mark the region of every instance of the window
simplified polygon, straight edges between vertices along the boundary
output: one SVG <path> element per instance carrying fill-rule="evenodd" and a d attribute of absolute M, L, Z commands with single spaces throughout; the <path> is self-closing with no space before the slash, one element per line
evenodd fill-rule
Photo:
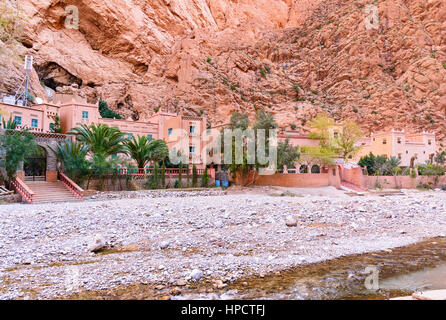
<path fill-rule="evenodd" d="M 384 145 L 387 144 L 387 140 L 385 139 L 383 139 L 383 143 Z"/>
<path fill-rule="evenodd" d="M 171 128 L 168 129 L 168 134 L 169 136 L 172 135 L 173 131 L 173 129 Z"/>
<path fill-rule="evenodd" d="M 430 140 L 428 140 L 428 145 L 431 145 L 432 143 L 432 141 Z"/>
<path fill-rule="evenodd" d="M 14 120 L 18 126 L 21 126 L 22 124 L 22 117 L 20 116 L 16 116 L 15 115 Z"/>
<path fill-rule="evenodd" d="M 196 153 L 195 152 L 195 146 L 190 146 L 189 148 L 189 152 L 192 154 Z"/>
<path fill-rule="evenodd" d="M 55 124 L 54 123 L 50 123 L 49 126 L 50 131 L 54 131 L 54 128 Z"/>
<path fill-rule="evenodd" d="M 406 154 L 408 154 L 408 151 L 406 149 Z"/>
<path fill-rule="evenodd" d="M 400 144 L 401 144 L 401 138 L 397 138 L 397 143 Z"/>
<path fill-rule="evenodd" d="M 38 120 L 36 119 L 31 119 L 31 127 L 34 128 L 38 128 Z"/>
<path fill-rule="evenodd" d="M 304 165 L 301 165 L 299 169 L 299 171 L 301 174 L 308 173 L 308 166 Z"/>
<path fill-rule="evenodd" d="M 153 137 L 153 135 L 152 134 L 148 134 L 147 137 L 148 139 L 152 139 Z"/>
<path fill-rule="evenodd" d="M 89 112 L 87 111 L 82 111 L 82 119 L 88 119 L 89 117 Z"/>
<path fill-rule="evenodd" d="M 195 132 L 195 126 L 190 126 L 190 134 L 194 134 Z"/>

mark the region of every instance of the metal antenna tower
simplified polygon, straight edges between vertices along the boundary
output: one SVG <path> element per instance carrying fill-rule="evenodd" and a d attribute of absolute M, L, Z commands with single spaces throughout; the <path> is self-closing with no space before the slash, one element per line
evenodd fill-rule
<path fill-rule="evenodd" d="M 28 91 L 29 83 L 29 79 L 30 73 L 32 69 L 33 63 L 33 56 L 29 55 L 25 55 L 25 62 L 24 66 L 25 72 L 25 77 L 22 82 L 14 97 L 14 99 L 16 106 L 19 101 L 23 101 L 22 105 L 26 107 L 27 105 Z"/>

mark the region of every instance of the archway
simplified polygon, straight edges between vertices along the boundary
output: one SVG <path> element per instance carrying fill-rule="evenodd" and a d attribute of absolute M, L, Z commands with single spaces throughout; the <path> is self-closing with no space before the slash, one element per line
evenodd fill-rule
<path fill-rule="evenodd" d="M 308 166 L 306 165 L 301 165 L 299 169 L 299 173 L 303 174 L 308 173 Z"/>
<path fill-rule="evenodd" d="M 30 181 L 46 181 L 47 161 L 47 154 L 46 150 L 42 147 L 38 146 L 35 151 L 29 154 L 25 159 L 24 164 L 25 180 Z"/>
<path fill-rule="evenodd" d="M 319 174 L 320 172 L 320 167 L 317 165 L 313 165 L 311 169 L 311 173 L 315 174 Z"/>

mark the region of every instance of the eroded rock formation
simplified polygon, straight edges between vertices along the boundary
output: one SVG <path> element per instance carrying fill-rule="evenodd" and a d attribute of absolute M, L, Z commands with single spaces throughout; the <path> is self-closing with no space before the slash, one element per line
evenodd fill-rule
<path fill-rule="evenodd" d="M 17 56 L 22 57 L 25 52 L 35 55 L 35 70 L 32 90 L 38 96 L 43 94 L 42 84 L 60 91 L 76 91 L 94 101 L 101 97 L 125 117 L 143 118 L 159 108 L 182 109 L 191 113 L 207 113 L 213 124 L 225 123 L 233 110 L 245 111 L 252 115 L 261 107 L 273 112 L 282 127 L 301 126 L 319 112 L 327 112 L 337 119 L 357 120 L 369 132 L 395 127 L 414 131 L 435 129 L 441 141 L 445 138 L 446 80 L 446 2 L 442 0 L 383 0 L 377 1 L 355 0 L 140 0 L 20 0 L 21 9 L 27 17 Z M 10 91 L 21 73 L 19 60 L 3 54 L 0 59 L 1 91 Z M 79 29 L 67 28 L 66 19 L 71 15 L 65 11 L 72 4 L 79 10 Z M 3 53 L 13 49 L 1 42 Z"/>

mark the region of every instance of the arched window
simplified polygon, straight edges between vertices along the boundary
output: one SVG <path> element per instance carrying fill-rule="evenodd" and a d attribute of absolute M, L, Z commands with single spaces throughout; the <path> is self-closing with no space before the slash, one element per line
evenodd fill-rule
<path fill-rule="evenodd" d="M 308 173 L 308 166 L 306 165 L 301 165 L 299 169 L 299 171 L 301 174 Z"/>
<path fill-rule="evenodd" d="M 313 165 L 311 169 L 311 173 L 318 173 L 316 174 L 320 173 L 320 167 L 317 165 Z"/>

